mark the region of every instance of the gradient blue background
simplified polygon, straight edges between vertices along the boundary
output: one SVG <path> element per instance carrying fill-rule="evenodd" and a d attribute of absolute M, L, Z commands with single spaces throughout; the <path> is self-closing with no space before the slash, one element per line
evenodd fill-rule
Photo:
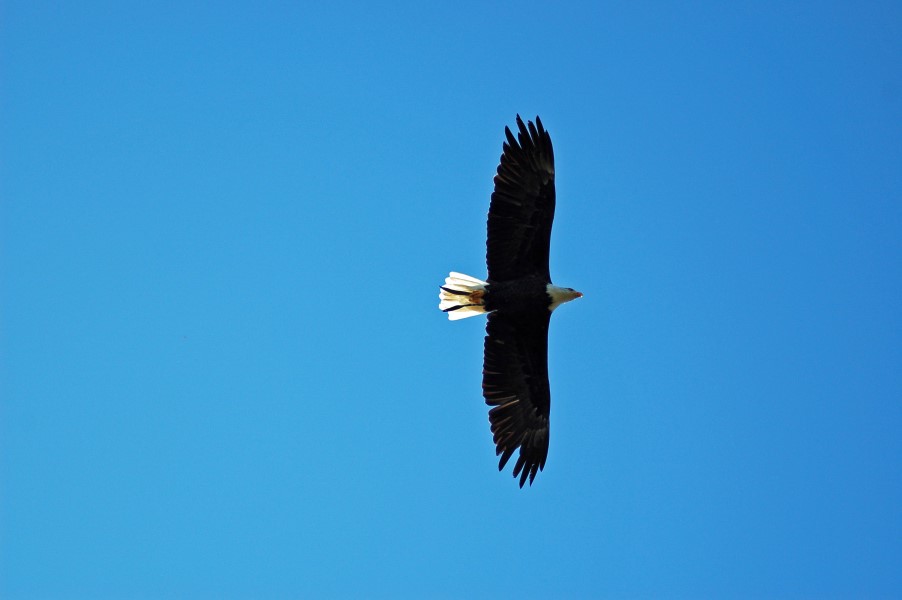
<path fill-rule="evenodd" d="M 2 141 L 0 423 L 0 596 L 7 598 L 525 597 L 794 598 L 900 597 L 902 590 L 902 8 L 898 2 L 497 3 L 73 2 L 8 1 L 0 5 L 0 134 Z M 480 388 L 483 320 L 450 323 L 437 309 L 437 287 L 450 269 L 484 276 L 485 216 L 504 131 L 517 113 L 542 117 L 555 142 L 559 204 L 551 251 L 554 280 L 586 294 L 556 313 L 551 330 L 552 435 L 549 462 L 530 490 L 498 472 Z"/>

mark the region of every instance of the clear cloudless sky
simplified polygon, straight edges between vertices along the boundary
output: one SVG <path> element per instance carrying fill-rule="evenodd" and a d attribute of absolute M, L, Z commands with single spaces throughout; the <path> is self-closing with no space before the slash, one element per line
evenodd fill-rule
<path fill-rule="evenodd" d="M 873 598 L 902 596 L 902 6 L 897 2 L 402 2 L 398 3 L 10 1 L 0 4 L 0 592 L 2 598 Z M 523 490 L 496 461 L 480 386 L 484 319 L 450 322 L 437 310 L 438 286 L 450 270 L 485 276 L 485 218 L 504 133 L 517 115 L 542 118 L 555 143 L 558 201 L 550 261 L 555 282 L 586 294 L 555 313 L 550 332 L 551 446 L 545 470 Z"/>

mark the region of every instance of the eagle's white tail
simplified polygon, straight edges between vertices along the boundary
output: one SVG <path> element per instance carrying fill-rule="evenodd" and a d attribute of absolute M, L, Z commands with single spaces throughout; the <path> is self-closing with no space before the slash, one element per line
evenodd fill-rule
<path fill-rule="evenodd" d="M 439 308 L 448 314 L 449 320 L 457 320 L 485 313 L 484 305 L 484 295 L 487 284 L 486 282 L 467 275 L 455 272 L 451 272 L 441 287 Z"/>

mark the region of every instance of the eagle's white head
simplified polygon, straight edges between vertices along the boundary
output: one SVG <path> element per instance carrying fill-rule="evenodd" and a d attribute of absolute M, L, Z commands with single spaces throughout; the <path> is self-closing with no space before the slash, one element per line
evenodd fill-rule
<path fill-rule="evenodd" d="M 547 293 L 551 300 L 549 307 L 549 311 L 554 311 L 558 306 L 562 304 L 583 296 L 583 294 L 570 288 L 557 287 L 549 283 L 546 287 Z"/>

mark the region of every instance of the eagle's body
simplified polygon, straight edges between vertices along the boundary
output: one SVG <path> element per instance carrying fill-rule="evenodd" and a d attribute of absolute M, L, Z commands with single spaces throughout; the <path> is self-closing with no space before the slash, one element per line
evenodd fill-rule
<path fill-rule="evenodd" d="M 488 412 L 501 470 L 519 447 L 520 451 L 513 472 L 521 487 L 544 467 L 548 451 L 550 399 L 547 360 L 547 340 L 550 317 L 555 307 L 583 295 L 569 288 L 559 288 L 552 284 L 548 266 L 550 237 L 555 207 L 554 164 L 551 140 L 538 118 L 526 126 L 517 115 L 518 135 L 516 139 L 508 128 L 489 210 L 487 248 L 488 281 L 452 272 L 441 289 L 439 307 L 453 320 L 488 312 L 483 374 L 483 393 L 486 403 L 494 408 Z"/>

